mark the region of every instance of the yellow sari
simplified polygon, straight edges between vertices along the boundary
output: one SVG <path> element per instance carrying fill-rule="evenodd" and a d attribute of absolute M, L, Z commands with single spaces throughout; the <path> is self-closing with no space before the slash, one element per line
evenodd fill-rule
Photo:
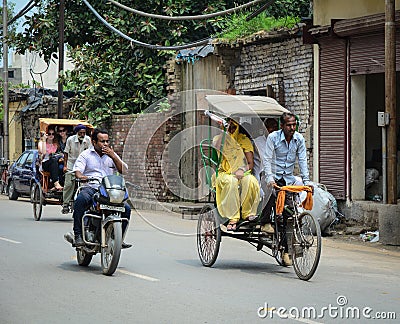
<path fill-rule="evenodd" d="M 236 123 L 236 129 L 233 134 L 227 133 L 222 152 L 222 157 L 218 172 L 218 176 L 214 181 L 216 192 L 216 199 L 218 211 L 222 217 L 228 218 L 233 222 L 239 221 L 240 217 L 240 206 L 242 206 L 242 218 L 244 219 L 256 215 L 258 206 L 260 199 L 260 189 L 257 179 L 248 171 L 239 181 L 234 173 L 240 169 L 247 171 L 248 165 L 245 153 L 250 152 L 254 152 L 253 146 L 250 140 L 246 135 L 239 133 L 239 125 Z M 213 143 L 219 152 L 220 150 L 223 133 L 214 137 Z"/>

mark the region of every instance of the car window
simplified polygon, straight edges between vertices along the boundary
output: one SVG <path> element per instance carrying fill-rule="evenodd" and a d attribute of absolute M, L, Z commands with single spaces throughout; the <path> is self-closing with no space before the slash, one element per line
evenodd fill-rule
<path fill-rule="evenodd" d="M 34 153 L 32 152 L 30 152 L 24 164 L 24 166 L 32 165 L 34 157 Z"/>
<path fill-rule="evenodd" d="M 17 161 L 16 163 L 17 167 L 22 167 L 26 160 L 28 156 L 29 152 L 24 152 L 26 153 L 23 153 Z"/>

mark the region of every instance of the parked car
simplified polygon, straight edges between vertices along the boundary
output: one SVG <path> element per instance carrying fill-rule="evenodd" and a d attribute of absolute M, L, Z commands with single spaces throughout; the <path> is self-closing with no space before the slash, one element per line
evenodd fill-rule
<path fill-rule="evenodd" d="M 9 169 L 8 184 L 8 196 L 10 200 L 16 200 L 20 196 L 26 196 L 30 197 L 32 183 L 33 184 L 40 181 L 40 175 L 37 168 L 39 155 L 38 154 L 38 150 L 34 149 L 24 151 L 18 159 L 11 165 Z"/>

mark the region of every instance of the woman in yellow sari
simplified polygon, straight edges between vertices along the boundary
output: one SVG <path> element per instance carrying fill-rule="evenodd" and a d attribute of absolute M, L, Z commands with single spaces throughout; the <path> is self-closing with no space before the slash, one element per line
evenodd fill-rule
<path fill-rule="evenodd" d="M 260 188 L 257 180 L 251 173 L 253 166 L 253 155 L 254 151 L 253 146 L 250 140 L 246 135 L 239 132 L 239 126 L 237 122 L 231 119 L 228 126 L 228 133 L 223 144 L 222 157 L 218 172 L 218 176 L 215 180 L 217 208 L 221 216 L 230 219 L 227 230 L 235 230 L 237 222 L 240 220 L 240 206 L 242 207 L 242 219 L 250 219 L 256 215 L 260 197 Z M 213 144 L 216 149 L 220 151 L 221 144 L 223 133 L 214 137 Z"/>

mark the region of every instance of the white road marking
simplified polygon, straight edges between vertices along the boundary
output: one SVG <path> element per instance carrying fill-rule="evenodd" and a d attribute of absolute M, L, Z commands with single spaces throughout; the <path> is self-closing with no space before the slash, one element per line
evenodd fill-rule
<path fill-rule="evenodd" d="M 154 282 L 160 281 L 160 279 L 159 279 L 144 275 L 135 273 L 125 270 L 121 269 L 117 269 L 116 271 L 121 273 L 124 274 L 135 277 L 145 280 L 149 281 Z M 76 260 L 76 256 L 72 256 L 71 259 L 72 260 Z M 98 264 L 100 264 L 99 262 Z"/>
<path fill-rule="evenodd" d="M 145 280 L 155 282 L 160 281 L 159 279 L 151 277 L 148 276 L 135 273 L 120 269 L 117 270 L 117 271 L 124 274 L 139 278 Z"/>
<path fill-rule="evenodd" d="M 22 242 L 15 241 L 13 240 L 2 237 L 0 237 L 0 240 L 3 240 L 8 242 L 17 244 L 21 244 Z"/>

